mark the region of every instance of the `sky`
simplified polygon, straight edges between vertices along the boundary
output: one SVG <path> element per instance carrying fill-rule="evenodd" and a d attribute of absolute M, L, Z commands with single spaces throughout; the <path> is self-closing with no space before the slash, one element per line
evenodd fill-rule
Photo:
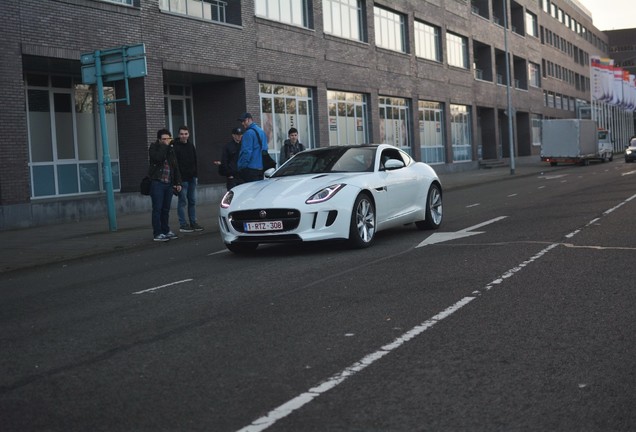
<path fill-rule="evenodd" d="M 587 8 L 592 14 L 594 26 L 600 30 L 612 30 L 630 28 L 636 28 L 636 14 L 633 9 L 636 9 L 636 0 L 576 0 L 581 4 Z"/>

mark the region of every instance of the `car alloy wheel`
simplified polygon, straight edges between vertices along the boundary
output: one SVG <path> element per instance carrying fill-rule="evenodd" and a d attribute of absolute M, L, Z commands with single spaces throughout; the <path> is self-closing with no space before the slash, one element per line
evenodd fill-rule
<path fill-rule="evenodd" d="M 421 230 L 428 229 L 437 229 L 441 225 L 443 217 L 442 192 L 440 186 L 434 182 L 430 187 L 427 196 L 425 220 L 416 222 L 417 228 Z"/>
<path fill-rule="evenodd" d="M 351 246 L 355 248 L 364 248 L 370 246 L 375 237 L 375 230 L 376 218 L 374 205 L 370 198 L 367 194 L 363 193 L 356 198 L 352 212 L 349 239 Z"/>

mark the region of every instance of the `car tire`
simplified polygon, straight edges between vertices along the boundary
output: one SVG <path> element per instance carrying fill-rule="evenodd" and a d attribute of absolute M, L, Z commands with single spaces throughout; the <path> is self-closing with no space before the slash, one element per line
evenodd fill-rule
<path fill-rule="evenodd" d="M 368 194 L 362 192 L 356 199 L 353 206 L 350 223 L 349 242 L 350 247 L 357 249 L 365 248 L 370 246 L 375 238 L 376 222 L 375 206 Z"/>
<path fill-rule="evenodd" d="M 432 183 L 427 194 L 427 199 L 425 211 L 425 220 L 415 222 L 416 227 L 420 230 L 431 229 L 438 229 L 441 225 L 443 217 L 442 192 L 440 186 L 436 183 Z"/>
<path fill-rule="evenodd" d="M 257 243 L 226 243 L 225 245 L 227 249 L 236 254 L 246 254 L 254 252 L 257 248 L 259 244 Z"/>

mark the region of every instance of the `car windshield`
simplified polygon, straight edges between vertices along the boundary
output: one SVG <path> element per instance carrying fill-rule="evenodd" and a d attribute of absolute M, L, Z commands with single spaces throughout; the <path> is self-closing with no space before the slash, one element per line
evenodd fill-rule
<path fill-rule="evenodd" d="M 317 173 L 350 172 L 372 172 L 374 169 L 374 164 L 376 151 L 376 147 L 330 147 L 306 151 L 297 154 L 290 160 L 277 170 L 272 177 L 278 177 Z"/>

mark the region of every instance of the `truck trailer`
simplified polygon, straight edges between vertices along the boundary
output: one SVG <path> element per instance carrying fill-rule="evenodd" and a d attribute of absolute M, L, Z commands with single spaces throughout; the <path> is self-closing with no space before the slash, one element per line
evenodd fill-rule
<path fill-rule="evenodd" d="M 541 144 L 541 161 L 549 162 L 551 166 L 555 166 L 559 163 L 572 163 L 586 165 L 592 160 L 598 160 L 602 162 L 613 160 L 613 148 L 609 131 L 598 128 L 596 122 L 592 120 L 574 119 L 554 119 L 542 121 Z"/>

